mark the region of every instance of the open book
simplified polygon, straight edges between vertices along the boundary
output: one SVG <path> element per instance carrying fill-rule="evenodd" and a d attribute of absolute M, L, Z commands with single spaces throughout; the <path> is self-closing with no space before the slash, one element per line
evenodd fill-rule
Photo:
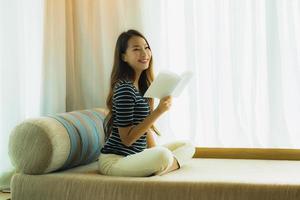
<path fill-rule="evenodd" d="M 159 73 L 152 83 L 149 87 L 144 96 L 145 97 L 156 98 L 160 99 L 166 96 L 171 96 L 175 97 L 179 96 L 186 86 L 191 79 L 192 75 L 193 75 L 191 71 L 187 71 L 178 76 L 176 73 L 170 72 L 163 72 Z"/>

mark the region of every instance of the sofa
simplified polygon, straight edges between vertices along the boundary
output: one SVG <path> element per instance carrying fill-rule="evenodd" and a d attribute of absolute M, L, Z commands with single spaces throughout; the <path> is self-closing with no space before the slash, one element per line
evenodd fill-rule
<path fill-rule="evenodd" d="M 245 199 L 262 200 L 292 200 L 300 199 L 300 162 L 295 160 L 234 159 L 209 158 L 208 156 L 202 156 L 201 151 L 186 165 L 177 170 L 161 176 L 141 177 L 115 177 L 99 174 L 97 158 L 104 143 L 103 121 L 106 114 L 106 109 L 96 108 L 95 109 L 76 111 L 26 120 L 14 128 L 10 136 L 9 147 L 9 153 L 11 160 L 17 171 L 12 178 L 11 185 L 12 200 L 80 200 L 84 199 L 93 200 L 157 200 L 181 200 L 185 199 L 194 200 L 198 199 L 209 200 L 241 200 Z"/>

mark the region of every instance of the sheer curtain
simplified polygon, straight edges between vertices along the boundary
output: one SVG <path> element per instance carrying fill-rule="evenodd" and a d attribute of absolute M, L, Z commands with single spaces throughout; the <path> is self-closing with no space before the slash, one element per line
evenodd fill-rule
<path fill-rule="evenodd" d="M 41 96 L 41 77 L 42 71 L 41 67 L 42 60 L 42 56 L 43 20 L 43 5 L 41 1 L 31 0 L 25 2 L 21 0 L 13 1 L 1 1 L 0 5 L 0 89 L 0 152 L 1 160 L 0 171 L 9 168 L 10 164 L 7 152 L 8 137 L 11 130 L 15 125 L 25 118 L 37 116 L 40 114 Z"/>
<path fill-rule="evenodd" d="M 188 89 L 180 98 L 174 99 L 174 105 L 169 115 L 165 117 L 162 127 L 165 133 L 164 142 L 173 139 L 191 139 L 197 146 L 222 147 L 255 147 L 300 148 L 300 102 L 300 3 L 296 0 L 264 0 L 247 0 L 243 1 L 233 0 L 170 0 L 168 1 L 143 1 L 143 16 L 146 33 L 150 34 L 154 48 L 154 55 L 156 59 L 156 70 L 168 69 L 180 73 L 186 70 L 190 70 L 194 73 L 194 77 Z"/>

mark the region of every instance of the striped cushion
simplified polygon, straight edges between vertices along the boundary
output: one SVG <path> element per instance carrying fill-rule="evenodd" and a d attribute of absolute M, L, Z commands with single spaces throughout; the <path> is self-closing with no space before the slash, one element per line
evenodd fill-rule
<path fill-rule="evenodd" d="M 58 114 L 27 120 L 16 126 L 10 136 L 9 147 L 9 152 L 11 160 L 17 170 L 27 174 L 41 174 L 53 171 L 71 168 L 77 166 L 89 163 L 97 159 L 104 144 L 104 140 L 103 121 L 106 113 L 104 109 L 91 109 Z"/>

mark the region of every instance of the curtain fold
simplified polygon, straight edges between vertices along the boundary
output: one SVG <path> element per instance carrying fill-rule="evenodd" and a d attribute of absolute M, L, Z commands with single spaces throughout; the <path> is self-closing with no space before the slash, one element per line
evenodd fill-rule
<path fill-rule="evenodd" d="M 42 70 L 42 84 L 41 109 L 41 114 L 44 115 L 63 112 L 66 111 L 66 76 L 67 72 L 66 67 L 67 62 L 66 53 L 66 38 L 69 38 L 66 34 L 66 15 L 65 17 L 66 4 L 64 1 L 56 0 L 49 0 L 44 2 L 44 14 L 43 21 L 44 19 L 43 34 L 43 62 L 40 67 Z"/>
<path fill-rule="evenodd" d="M 141 27 L 139 16 L 139 1 L 135 0 L 121 1 L 113 0 L 108 2 L 103 0 L 98 1 L 88 0 L 66 0 L 66 11 L 65 15 L 66 23 L 66 63 L 67 61 L 66 70 L 67 91 L 66 100 L 67 111 L 88 108 L 98 106 L 105 106 L 105 97 L 108 92 L 109 77 L 113 61 L 113 55 L 116 38 L 120 32 L 134 24 L 136 28 Z"/>

